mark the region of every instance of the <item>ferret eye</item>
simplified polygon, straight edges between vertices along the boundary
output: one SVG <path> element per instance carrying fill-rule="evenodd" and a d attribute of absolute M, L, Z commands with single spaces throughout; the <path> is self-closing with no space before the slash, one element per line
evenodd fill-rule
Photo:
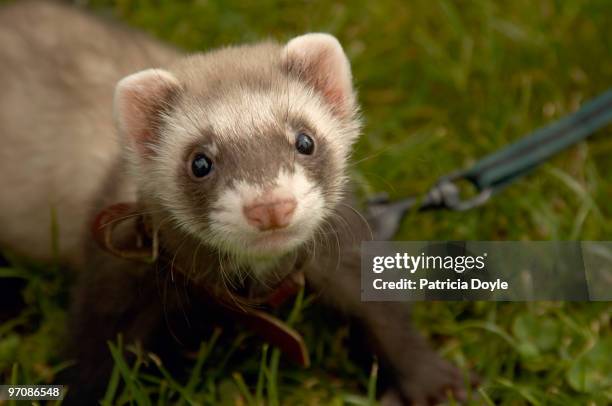
<path fill-rule="evenodd" d="M 205 177 L 210 174 L 213 168 L 213 162 L 205 155 L 201 153 L 198 153 L 193 156 L 191 163 L 191 171 L 194 177 L 199 179 Z"/>
<path fill-rule="evenodd" d="M 299 153 L 307 155 L 311 155 L 313 153 L 315 145 L 313 139 L 308 135 L 302 132 L 299 132 L 296 138 L 295 146 Z"/>

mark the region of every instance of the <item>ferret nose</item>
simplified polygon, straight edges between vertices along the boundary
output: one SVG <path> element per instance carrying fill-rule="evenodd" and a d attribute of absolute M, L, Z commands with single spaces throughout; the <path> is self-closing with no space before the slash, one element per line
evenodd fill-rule
<path fill-rule="evenodd" d="M 288 226 L 293 216 L 297 203 L 295 198 L 286 198 L 270 200 L 258 201 L 243 208 L 246 219 L 252 225 L 256 227 L 261 231 L 283 228 Z"/>

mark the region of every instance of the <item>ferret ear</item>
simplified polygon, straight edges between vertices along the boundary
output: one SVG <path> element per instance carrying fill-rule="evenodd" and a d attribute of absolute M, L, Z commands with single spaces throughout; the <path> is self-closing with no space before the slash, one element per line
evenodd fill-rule
<path fill-rule="evenodd" d="M 147 69 L 128 76 L 119 81 L 115 88 L 114 105 L 114 115 L 121 136 L 125 138 L 130 145 L 143 155 L 149 155 L 151 146 L 156 140 L 160 112 L 164 109 L 171 98 L 177 93 L 180 88 L 179 82 L 174 75 L 167 71 L 160 69 Z"/>
<path fill-rule="evenodd" d="M 322 33 L 312 33 L 300 36 L 289 41 L 283 51 L 283 67 L 300 79 L 305 81 L 319 91 L 332 108 L 334 112 L 343 118 L 351 116 L 355 108 L 355 97 L 352 86 L 352 78 L 350 64 L 338 40 L 333 35 Z"/>

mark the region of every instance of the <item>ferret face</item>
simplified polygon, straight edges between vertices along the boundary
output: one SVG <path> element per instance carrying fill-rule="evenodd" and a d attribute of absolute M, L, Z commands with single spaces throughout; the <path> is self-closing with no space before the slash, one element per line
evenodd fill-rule
<path fill-rule="evenodd" d="M 323 34 L 310 34 L 292 40 L 285 46 L 265 44 L 223 50 L 189 58 L 172 72 L 158 70 L 144 71 L 124 79 L 117 88 L 116 107 L 120 132 L 134 132 L 130 149 L 136 157 L 134 167 L 144 199 L 149 199 L 166 211 L 168 220 L 194 237 L 237 258 L 256 259 L 274 259 L 313 239 L 340 199 L 345 179 L 346 160 L 359 128 L 347 60 L 334 37 Z M 144 98 L 164 102 L 156 108 L 143 102 Z M 140 122 L 129 123 L 135 116 Z"/>

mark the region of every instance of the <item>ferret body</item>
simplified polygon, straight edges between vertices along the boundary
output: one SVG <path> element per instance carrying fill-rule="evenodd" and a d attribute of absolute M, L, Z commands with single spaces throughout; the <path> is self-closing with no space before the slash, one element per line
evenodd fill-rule
<path fill-rule="evenodd" d="M 360 123 L 349 63 L 338 41 L 328 34 L 306 34 L 283 44 L 269 42 L 233 47 L 187 56 L 142 35 L 63 6 L 28 2 L 6 7 L 0 11 L 0 163 L 0 224 L 0 247 L 42 261 L 53 257 L 52 216 L 59 226 L 59 259 L 76 269 L 83 269 L 73 305 L 72 326 L 78 375 L 74 400 L 98 396 L 112 365 L 105 343 L 122 331 L 124 340 L 159 346 L 161 331 L 172 329 L 193 336 L 196 330 L 179 321 L 188 313 L 197 319 L 206 309 L 189 285 L 204 285 L 217 288 L 236 283 L 248 284 L 251 289 L 263 289 L 299 267 L 306 275 L 308 285 L 320 292 L 323 300 L 360 321 L 368 331 L 376 350 L 393 375 L 396 398 L 424 403 L 442 398 L 447 387 L 461 394 L 461 380 L 454 368 L 437 357 L 410 327 L 407 306 L 397 303 L 361 303 L 359 242 L 370 238 L 366 223 L 347 203 L 346 168 L 351 146 L 359 135 Z M 174 289 L 167 270 L 114 257 L 93 244 L 88 227 L 96 213 L 111 204 L 138 201 L 166 253 L 170 253 L 188 283 L 185 290 Z"/>
<path fill-rule="evenodd" d="M 0 200 L 0 246 L 37 260 L 49 260 L 53 256 L 51 227 L 53 211 L 59 226 L 59 246 L 61 259 L 73 265 L 82 262 L 83 244 L 92 206 L 107 173 L 118 161 L 121 151 L 112 116 L 114 84 L 130 73 L 152 66 L 166 65 L 178 57 L 179 53 L 135 32 L 92 20 L 77 10 L 48 2 L 21 2 L 3 8 L 0 17 L 0 42 L 1 46 L 0 81 L 3 90 L 0 99 L 0 135 L 2 143 L 0 150 L 0 184 L 5 189 Z M 126 185 L 123 198 L 133 201 L 135 194 L 134 186 Z"/>

